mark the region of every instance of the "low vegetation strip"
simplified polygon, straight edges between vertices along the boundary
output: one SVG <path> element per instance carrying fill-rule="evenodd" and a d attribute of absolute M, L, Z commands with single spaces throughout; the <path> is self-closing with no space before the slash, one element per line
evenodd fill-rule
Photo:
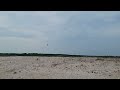
<path fill-rule="evenodd" d="M 82 55 L 76 55 L 62 54 L 48 54 L 34 53 L 0 53 L 0 56 L 39 56 L 52 57 L 97 57 L 110 58 L 120 58 L 120 56 L 96 56 Z"/>

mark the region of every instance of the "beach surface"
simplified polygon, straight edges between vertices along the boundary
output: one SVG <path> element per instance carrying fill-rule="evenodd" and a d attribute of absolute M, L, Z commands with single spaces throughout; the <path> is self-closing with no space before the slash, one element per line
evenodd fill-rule
<path fill-rule="evenodd" d="M 120 58 L 111 58 L 93 57 L 50 57 L 32 56 L 1 56 L 0 59 L 0 79 L 120 79 Z"/>

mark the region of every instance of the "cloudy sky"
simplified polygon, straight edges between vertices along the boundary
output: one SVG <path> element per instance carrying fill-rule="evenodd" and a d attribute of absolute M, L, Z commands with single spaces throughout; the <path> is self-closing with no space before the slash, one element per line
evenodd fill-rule
<path fill-rule="evenodd" d="M 120 55 L 120 12 L 118 11 L 66 11 L 8 11 L 1 11 L 0 14 L 0 53 L 52 53 L 73 54 L 90 55 Z"/>

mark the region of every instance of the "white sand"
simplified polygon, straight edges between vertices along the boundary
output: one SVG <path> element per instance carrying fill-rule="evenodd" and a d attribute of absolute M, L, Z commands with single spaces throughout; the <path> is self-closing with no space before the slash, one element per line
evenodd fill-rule
<path fill-rule="evenodd" d="M 97 57 L 37 57 L 17 56 L 15 57 L 0 57 L 0 79 L 120 79 L 120 58 L 103 58 L 97 59 Z"/>

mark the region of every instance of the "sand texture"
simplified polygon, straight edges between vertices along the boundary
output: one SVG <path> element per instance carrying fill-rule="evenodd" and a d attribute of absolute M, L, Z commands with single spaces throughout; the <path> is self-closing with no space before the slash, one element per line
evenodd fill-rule
<path fill-rule="evenodd" d="M 29 56 L 12 56 L 10 57 L 0 57 L 0 79 L 120 79 L 120 58 L 110 58 L 92 57 L 47 57 Z"/>

